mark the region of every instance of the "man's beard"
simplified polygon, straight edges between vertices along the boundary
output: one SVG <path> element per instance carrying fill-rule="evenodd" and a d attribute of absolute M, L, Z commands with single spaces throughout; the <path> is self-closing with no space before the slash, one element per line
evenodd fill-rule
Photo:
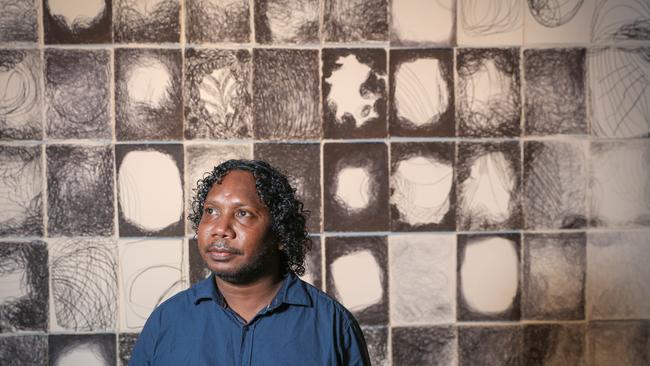
<path fill-rule="evenodd" d="M 250 262 L 243 264 L 242 266 L 231 271 L 213 271 L 214 274 L 221 279 L 226 282 L 234 284 L 249 284 L 270 273 L 270 272 L 274 266 L 279 267 L 278 263 L 280 259 L 279 251 L 277 247 L 268 241 L 262 247 L 251 259 Z"/>

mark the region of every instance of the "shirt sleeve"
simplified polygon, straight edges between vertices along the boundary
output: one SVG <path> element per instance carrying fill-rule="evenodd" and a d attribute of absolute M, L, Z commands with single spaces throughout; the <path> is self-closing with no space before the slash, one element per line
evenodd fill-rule
<path fill-rule="evenodd" d="M 370 366 L 371 364 L 365 339 L 361 330 L 357 322 L 353 320 L 347 325 L 344 336 L 343 365 L 358 366 Z"/>
<path fill-rule="evenodd" d="M 160 328 L 160 312 L 157 308 L 148 318 L 143 328 L 133 349 L 128 366 L 147 366 L 151 365 L 156 344 Z"/>

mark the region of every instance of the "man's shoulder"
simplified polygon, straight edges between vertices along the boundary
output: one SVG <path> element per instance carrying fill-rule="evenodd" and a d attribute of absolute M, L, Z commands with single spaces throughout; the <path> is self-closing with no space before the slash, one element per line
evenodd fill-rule
<path fill-rule="evenodd" d="M 320 289 L 301 279 L 298 279 L 309 295 L 312 301 L 312 305 L 315 311 L 321 313 L 327 313 L 336 318 L 339 318 L 347 324 L 351 322 L 356 322 L 355 318 L 348 309 L 334 298 Z"/>

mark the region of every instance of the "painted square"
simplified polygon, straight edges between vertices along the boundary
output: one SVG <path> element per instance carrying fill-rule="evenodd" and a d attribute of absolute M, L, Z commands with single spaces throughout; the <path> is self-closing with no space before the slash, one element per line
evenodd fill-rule
<path fill-rule="evenodd" d="M 523 357 L 524 339 L 522 327 L 517 325 L 504 325 L 500 326 L 460 326 L 458 329 L 458 363 L 460 366 L 481 365 L 491 365 L 518 366 L 523 364 L 524 359 Z"/>
<path fill-rule="evenodd" d="M 524 360 L 523 364 L 534 366 L 554 366 L 573 365 L 578 366 L 585 365 L 585 326 L 581 324 L 527 324 L 523 326 L 524 338 Z"/>
<path fill-rule="evenodd" d="M 139 335 L 138 333 L 122 333 L 118 335 L 118 355 L 119 359 L 118 366 L 128 366 L 131 356 L 134 347 Z"/>
<path fill-rule="evenodd" d="M 47 365 L 48 351 L 48 339 L 46 335 L 21 335 L 19 336 L 0 337 L 0 364 L 7 366 L 40 365 Z"/>
<path fill-rule="evenodd" d="M 392 329 L 392 346 L 393 352 L 392 356 L 394 365 L 414 366 L 427 365 L 456 365 L 457 353 L 457 340 L 456 329 L 451 326 L 427 327 L 421 326 L 419 327 L 396 327 Z"/>
<path fill-rule="evenodd" d="M 185 3 L 185 30 L 187 42 L 193 44 L 230 42 L 237 43 L 246 43 L 250 41 L 250 13 L 248 1 L 234 0 L 192 0 Z"/>
<path fill-rule="evenodd" d="M 390 366 L 390 360 L 388 356 L 388 327 L 382 326 L 363 326 L 361 328 L 367 345 L 371 363 L 372 365 L 381 366 Z"/>
<path fill-rule="evenodd" d="M 33 0 L 0 0 L 0 8 L 4 10 L 0 15 L 0 43 L 8 42 L 38 42 L 38 16 L 37 3 Z"/>
<path fill-rule="evenodd" d="M 42 146 L 14 146 L 0 145 L 0 203 L 2 207 L 0 214 L 0 235 L 28 235 L 39 236 L 43 234 L 43 185 Z"/>
<path fill-rule="evenodd" d="M 89 2 L 84 1 L 84 6 L 75 1 L 42 0 L 42 4 L 44 35 L 45 44 L 87 44 L 112 43 L 112 0 L 101 0 Z"/>
<path fill-rule="evenodd" d="M 104 366 L 112 366 L 116 364 L 116 334 L 51 334 L 48 338 L 48 365 L 53 366 L 78 364 Z"/>
<path fill-rule="evenodd" d="M 519 45 L 523 43 L 524 23 L 524 11 L 525 1 L 515 0 L 457 0 L 457 39 L 459 45 Z"/>
<path fill-rule="evenodd" d="M 254 0 L 255 7 L 254 11 L 255 17 L 255 38 L 258 43 L 265 44 L 279 44 L 283 43 L 294 44 L 319 44 L 320 29 L 319 25 L 320 19 L 320 0 Z"/>
<path fill-rule="evenodd" d="M 527 44 L 589 43 L 592 20 L 594 15 L 595 5 L 598 1 L 571 0 L 560 2 L 539 2 L 536 0 L 528 0 L 524 12 L 524 24 L 525 28 L 524 41 Z"/>
<path fill-rule="evenodd" d="M 389 28 L 388 21 L 388 0 L 324 0 L 324 27 L 323 32 L 324 40 L 328 42 L 348 42 L 387 41 Z"/>
<path fill-rule="evenodd" d="M 156 0 L 150 1 L 128 0 L 115 0 L 114 21 L 114 34 L 115 42 L 126 43 L 150 43 L 179 42 L 180 38 L 180 0 Z"/>
<path fill-rule="evenodd" d="M 456 40 L 456 0 L 450 0 L 435 1 L 425 0 L 412 0 L 408 1 L 392 0 L 390 3 L 390 45 L 405 46 L 430 45 L 453 46 Z"/>
<path fill-rule="evenodd" d="M 589 323 L 587 334 L 587 349 L 589 350 L 587 358 L 587 364 L 591 366 L 605 366 L 618 364 L 622 365 L 639 366 L 647 365 L 650 361 L 650 321 L 620 321 L 616 322 L 608 321 L 606 322 L 597 322 Z"/>
<path fill-rule="evenodd" d="M 647 22 L 650 17 L 650 10 L 644 0 L 604 0 L 597 2 L 592 18 L 591 29 L 591 43 L 615 43 L 629 41 L 646 41 L 650 40 L 647 31 L 648 29 Z"/>

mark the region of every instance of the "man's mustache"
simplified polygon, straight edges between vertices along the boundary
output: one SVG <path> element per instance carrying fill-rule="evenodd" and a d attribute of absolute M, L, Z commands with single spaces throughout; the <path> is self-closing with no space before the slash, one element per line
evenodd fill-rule
<path fill-rule="evenodd" d="M 207 251 L 214 251 L 225 252 L 233 254 L 242 254 L 242 252 L 241 251 L 230 246 L 228 244 L 226 240 L 218 240 L 220 241 L 213 242 L 207 249 Z"/>

